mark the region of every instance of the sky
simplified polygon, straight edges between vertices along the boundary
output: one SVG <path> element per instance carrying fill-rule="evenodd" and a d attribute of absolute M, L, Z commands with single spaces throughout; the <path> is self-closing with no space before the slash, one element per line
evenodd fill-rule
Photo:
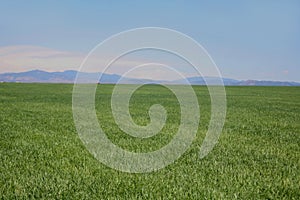
<path fill-rule="evenodd" d="M 300 0 L 257 0 L 245 1 L 241 0 L 215 1 L 154 0 L 150 1 L 129 0 L 125 1 L 109 0 L 96 1 L 90 0 L 85 1 L 73 0 L 60 1 L 56 0 L 33 1 L 1 0 L 0 13 L 0 73 L 25 71 L 36 69 L 51 71 L 78 70 L 81 63 L 89 51 L 102 41 L 115 34 L 129 29 L 145 27 L 162 27 L 176 30 L 190 36 L 204 47 L 217 65 L 223 77 L 238 79 L 242 80 L 251 79 L 261 80 L 300 81 Z M 151 63 L 151 57 L 160 60 L 169 56 L 167 56 L 144 52 L 143 56 L 138 53 L 129 57 L 118 64 L 112 73 L 121 73 L 123 66 L 140 64 L 146 61 Z M 187 69 L 186 75 L 191 75 Z"/>

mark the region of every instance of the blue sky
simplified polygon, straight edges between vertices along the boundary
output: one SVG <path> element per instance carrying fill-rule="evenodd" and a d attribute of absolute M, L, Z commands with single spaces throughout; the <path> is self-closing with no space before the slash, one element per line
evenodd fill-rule
<path fill-rule="evenodd" d="M 23 71 L 36 68 L 51 71 L 59 71 L 67 69 L 77 69 L 84 55 L 100 42 L 112 35 L 122 31 L 134 28 L 152 26 L 174 29 L 190 36 L 200 43 L 209 53 L 215 61 L 224 77 L 240 79 L 246 79 L 300 81 L 300 1 L 294 0 L 281 1 L 277 0 L 227 1 L 163 1 L 159 0 L 147 1 L 130 0 L 124 1 L 66 1 L 28 1 L 2 0 L 0 8 L 0 73 Z M 31 60 L 34 56 L 49 55 L 54 52 L 62 55 L 57 60 Z"/>

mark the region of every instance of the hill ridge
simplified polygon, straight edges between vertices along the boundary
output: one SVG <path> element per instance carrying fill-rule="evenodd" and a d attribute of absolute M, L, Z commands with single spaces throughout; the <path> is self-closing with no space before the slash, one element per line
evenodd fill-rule
<path fill-rule="evenodd" d="M 86 83 L 91 78 L 95 79 L 99 74 L 95 73 L 79 72 L 75 70 L 66 70 L 62 72 L 49 72 L 37 69 L 23 72 L 11 73 L 4 73 L 0 74 L 0 82 L 18 82 L 31 83 L 35 82 L 40 83 L 74 83 L 77 73 L 82 73 L 83 76 L 86 77 Z M 224 85 L 241 86 L 300 86 L 300 82 L 282 81 L 255 80 L 239 80 L 228 78 L 222 78 Z M 144 79 L 130 78 L 123 78 L 122 82 L 128 84 L 135 84 L 149 82 L 161 84 L 183 84 L 185 83 L 184 79 L 177 80 L 173 81 L 155 80 Z M 205 81 L 206 79 L 209 84 L 213 85 L 214 83 L 218 83 L 219 78 L 213 77 L 188 77 L 187 80 L 193 85 L 207 85 Z M 115 74 L 102 74 L 100 82 L 103 83 L 117 83 L 122 77 L 122 76 Z"/>

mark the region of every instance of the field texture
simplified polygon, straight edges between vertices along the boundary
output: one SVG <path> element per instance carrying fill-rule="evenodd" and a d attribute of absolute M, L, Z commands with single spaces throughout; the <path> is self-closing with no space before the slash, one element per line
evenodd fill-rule
<path fill-rule="evenodd" d="M 226 87 L 227 99 L 227 115 L 225 125 L 218 143 L 210 154 L 203 159 L 199 159 L 198 155 L 200 147 L 206 133 L 210 116 L 210 98 L 206 87 L 198 86 L 193 87 L 198 96 L 201 113 L 201 120 L 196 138 L 188 151 L 174 163 L 156 172 L 143 174 L 133 174 L 116 171 L 100 163 L 89 153 L 79 138 L 74 125 L 72 111 L 72 85 L 64 84 L 38 84 L 0 83 L 0 199 L 109 199 L 300 199 L 300 87 Z M 135 92 L 130 102 L 130 111 L 136 123 L 142 125 L 149 123 L 148 109 L 152 104 L 161 103 L 169 113 L 166 125 L 158 135 L 147 139 L 135 139 L 123 133 L 114 122 L 110 107 L 110 99 L 113 85 L 99 85 L 96 97 L 96 106 L 98 118 L 109 139 L 124 149 L 137 152 L 147 152 L 161 148 L 169 142 L 176 132 L 180 123 L 180 111 L 179 104 L 174 95 L 166 88 L 154 85 L 144 86 Z"/>

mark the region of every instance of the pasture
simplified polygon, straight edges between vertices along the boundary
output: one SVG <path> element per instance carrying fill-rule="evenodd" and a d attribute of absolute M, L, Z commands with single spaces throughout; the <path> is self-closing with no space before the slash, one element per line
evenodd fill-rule
<path fill-rule="evenodd" d="M 227 113 L 225 125 L 216 147 L 203 160 L 198 157 L 199 149 L 206 133 L 210 116 L 210 98 L 207 88 L 203 86 L 193 86 L 199 101 L 201 117 L 197 136 L 190 148 L 177 160 L 172 164 L 156 172 L 141 174 L 131 174 L 114 170 L 102 164 L 89 153 L 79 138 L 74 125 L 72 111 L 72 94 L 73 84 L 38 84 L 0 83 L 0 199 L 25 199 L 29 198 L 60 199 L 300 199 L 300 87 L 226 87 L 227 99 Z M 148 109 L 152 104 L 161 103 L 168 112 L 167 123 L 160 133 L 153 137 L 146 139 L 133 138 L 123 133 L 115 123 L 110 108 L 110 101 L 113 85 L 99 85 L 96 94 L 96 104 L 97 116 L 109 139 L 119 146 L 130 151 L 143 152 L 153 151 L 162 147 L 170 141 L 176 132 L 180 121 L 180 112 L 178 102 L 173 94 L 164 87 L 156 85 L 143 86 L 134 93 L 130 102 L 130 113 L 137 124 L 145 125 L 149 122 Z"/>

